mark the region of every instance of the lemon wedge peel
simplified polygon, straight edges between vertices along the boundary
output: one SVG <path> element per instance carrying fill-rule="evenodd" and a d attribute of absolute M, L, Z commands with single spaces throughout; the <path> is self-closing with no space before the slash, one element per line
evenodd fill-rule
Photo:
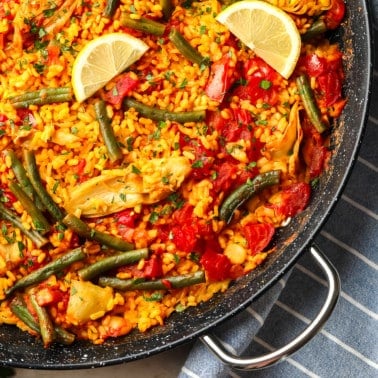
<path fill-rule="evenodd" d="M 92 96 L 96 91 L 105 86 L 108 82 L 142 57 L 149 47 L 146 43 L 139 39 L 125 33 L 109 33 L 94 39 L 84 46 L 77 56 L 73 64 L 71 81 L 75 97 L 78 102 L 82 102 Z"/>
<path fill-rule="evenodd" d="M 217 15 L 216 20 L 228 28 L 236 37 L 285 78 L 288 79 L 294 71 L 300 55 L 301 49 L 301 37 L 293 19 L 289 15 L 279 8 L 269 3 L 259 0 L 243 0 L 232 4 L 226 8 Z"/>

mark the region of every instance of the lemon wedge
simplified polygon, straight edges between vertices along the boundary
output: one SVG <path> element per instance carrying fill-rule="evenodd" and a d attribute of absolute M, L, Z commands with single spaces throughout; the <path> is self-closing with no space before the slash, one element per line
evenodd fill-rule
<path fill-rule="evenodd" d="M 300 54 L 301 46 L 301 38 L 298 30 L 292 18 L 282 10 L 271 4 L 258 0 L 243 0 L 232 4 L 219 13 L 216 20 L 227 27 L 230 31 L 233 34 L 268 64 L 285 78 L 289 78 L 295 68 Z"/>
<path fill-rule="evenodd" d="M 71 81 L 75 97 L 78 102 L 82 102 L 91 96 L 98 90 L 104 86 L 113 78 L 135 62 L 148 50 L 148 45 L 141 40 L 125 33 L 110 33 L 99 37 L 86 44 L 77 56 L 73 64 Z"/>

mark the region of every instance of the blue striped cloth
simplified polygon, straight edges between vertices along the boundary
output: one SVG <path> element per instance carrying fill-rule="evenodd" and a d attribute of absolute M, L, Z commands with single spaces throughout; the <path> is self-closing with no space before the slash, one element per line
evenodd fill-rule
<path fill-rule="evenodd" d="M 341 198 L 329 219 L 315 240 L 316 244 L 325 252 L 340 274 L 342 289 L 339 301 L 332 315 L 321 332 L 290 358 L 271 367 L 252 372 L 242 372 L 233 370 L 219 362 L 200 341 L 196 342 L 179 374 L 179 378 L 267 377 L 358 377 L 378 377 L 378 298 L 377 294 L 378 280 L 377 270 L 378 266 L 378 153 L 378 50 L 374 73 L 373 92 L 368 123 L 357 162 Z M 315 266 L 309 254 L 305 254 L 293 269 L 286 282 L 282 280 L 265 295 L 245 311 L 232 319 L 214 332 L 234 353 L 250 356 L 258 356 L 283 346 L 299 334 L 316 315 L 324 300 L 326 293 L 326 284 L 321 273 Z M 373 5 L 378 16 L 378 1 L 374 0 Z M 378 31 L 376 27 L 374 36 L 378 45 Z"/>

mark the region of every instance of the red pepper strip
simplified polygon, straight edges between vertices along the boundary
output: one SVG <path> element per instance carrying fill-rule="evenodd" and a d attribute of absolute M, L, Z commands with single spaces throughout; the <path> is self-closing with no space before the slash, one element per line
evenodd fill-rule
<path fill-rule="evenodd" d="M 211 67 L 210 75 L 209 80 L 205 89 L 206 95 L 211 99 L 220 102 L 222 102 L 226 93 L 227 93 L 234 81 L 233 74 L 233 70 L 230 70 L 230 64 L 231 60 L 229 55 L 224 55 L 220 60 L 213 63 Z"/>
<path fill-rule="evenodd" d="M 155 255 L 148 260 L 145 261 L 145 262 L 143 270 L 143 277 L 149 279 L 153 279 L 161 277 L 163 274 L 162 268 L 162 264 L 160 259 L 161 258 Z"/>
<path fill-rule="evenodd" d="M 258 253 L 263 251 L 270 243 L 275 232 L 275 229 L 273 225 L 266 223 L 249 223 L 243 227 L 243 233 L 248 243 L 248 247 L 251 251 L 251 254 L 254 255 Z"/>

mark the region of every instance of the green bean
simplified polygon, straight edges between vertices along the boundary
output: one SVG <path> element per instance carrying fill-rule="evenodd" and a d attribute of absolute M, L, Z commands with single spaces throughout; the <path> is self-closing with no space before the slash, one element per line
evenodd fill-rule
<path fill-rule="evenodd" d="M 20 95 L 9 98 L 10 103 L 16 108 L 26 108 L 30 105 L 43 105 L 53 103 L 71 101 L 73 97 L 71 88 L 65 87 L 60 88 L 46 88 L 36 91 L 32 92 L 28 92 Z"/>
<path fill-rule="evenodd" d="M 109 270 L 122 266 L 126 265 L 131 264 L 140 260 L 143 258 L 147 258 L 149 252 L 147 248 L 144 248 L 135 250 L 124 252 L 123 253 L 101 259 L 93 264 L 79 270 L 78 274 L 82 280 L 90 280 L 96 277 L 102 273 Z"/>
<path fill-rule="evenodd" d="M 122 158 L 122 151 L 117 141 L 112 127 L 110 118 L 108 117 L 106 107 L 106 103 L 102 100 L 98 100 L 94 105 L 96 117 L 99 123 L 100 129 L 101 134 L 108 152 L 109 157 L 112 162 L 114 162 Z"/>
<path fill-rule="evenodd" d="M 17 296 L 11 301 L 10 306 L 10 308 L 13 314 L 23 322 L 31 329 L 37 333 L 40 333 L 40 328 L 38 324 L 35 320 L 34 318 L 28 310 L 26 305 L 22 298 L 23 297 Z"/>
<path fill-rule="evenodd" d="M 280 170 L 273 170 L 268 172 L 257 175 L 253 180 L 249 180 L 240 186 L 229 195 L 221 205 L 219 213 L 220 219 L 228 223 L 231 221 L 234 211 L 246 201 L 253 195 L 267 187 L 274 185 L 279 183 L 280 175 Z"/>
<path fill-rule="evenodd" d="M 27 325 L 31 329 L 37 333 L 41 335 L 41 330 L 39 324 L 35 320 L 33 316 L 29 311 L 25 303 L 21 297 L 17 296 L 11 301 L 10 306 L 12 313 Z M 69 345 L 73 343 L 75 339 L 75 335 L 67 331 L 59 326 L 54 326 L 54 340 L 60 343 L 65 345 Z"/>
<path fill-rule="evenodd" d="M 103 13 L 104 16 L 109 18 L 113 17 L 119 5 L 120 1 L 121 0 L 107 0 L 106 3 Z"/>
<path fill-rule="evenodd" d="M 35 296 L 34 290 L 31 290 L 29 294 L 29 298 L 35 312 L 38 318 L 40 332 L 44 346 L 46 348 L 53 342 L 54 338 L 54 329 L 53 324 L 45 308 L 39 305 Z"/>
<path fill-rule="evenodd" d="M 321 35 L 327 31 L 327 27 L 323 19 L 317 19 L 311 26 L 301 37 L 302 41 L 307 41 Z"/>
<path fill-rule="evenodd" d="M 24 191 L 35 203 L 39 210 L 44 211 L 45 209 L 43 205 L 39 199 L 28 177 L 25 169 L 21 162 L 17 157 L 13 150 L 6 150 L 6 156 L 10 157 L 11 163 L 11 167 L 14 174 L 17 180 L 21 187 Z"/>
<path fill-rule="evenodd" d="M 177 29 L 173 28 L 172 29 L 169 35 L 169 38 L 171 41 L 180 52 L 183 56 L 193 63 L 194 63 L 201 67 L 205 65 L 205 66 L 209 64 L 209 59 L 202 56 L 184 37 Z"/>
<path fill-rule="evenodd" d="M 174 5 L 172 1 L 173 0 L 160 0 L 160 3 L 164 17 L 165 20 L 169 20 L 172 14 L 174 9 Z"/>
<path fill-rule="evenodd" d="M 164 34 L 166 26 L 163 24 L 153 20 L 143 17 L 136 19 L 131 18 L 127 13 L 123 13 L 121 17 L 121 23 L 123 26 L 131 29 L 140 31 L 144 33 L 157 36 L 161 36 Z"/>
<path fill-rule="evenodd" d="M 162 290 L 182 288 L 196 284 L 202 283 L 206 280 L 204 271 L 197 271 L 196 273 L 167 277 L 162 279 L 158 279 L 149 281 L 141 281 L 138 279 L 130 279 L 126 280 L 120 279 L 113 277 L 100 277 L 98 282 L 100 286 L 104 287 L 108 286 L 122 291 L 133 290 Z"/>
<path fill-rule="evenodd" d="M 72 214 L 67 214 L 62 221 L 66 226 L 76 232 L 80 236 L 90 240 L 94 240 L 110 248 L 115 249 L 121 251 L 129 251 L 134 249 L 134 245 L 125 241 L 121 238 L 102 232 L 96 230 L 90 227 L 84 222 Z"/>
<path fill-rule="evenodd" d="M 17 290 L 39 283 L 43 281 L 51 276 L 60 272 L 69 266 L 78 261 L 83 260 L 86 256 L 81 247 L 68 251 L 66 254 L 55 260 L 54 260 L 42 267 L 37 269 L 28 275 L 20 279 L 9 289 L 4 293 L 8 296 Z"/>
<path fill-rule="evenodd" d="M 56 204 L 47 191 L 43 185 L 36 163 L 35 157 L 32 151 L 28 150 L 25 150 L 24 153 L 25 166 L 28 176 L 33 187 L 38 196 L 45 207 L 52 217 L 57 221 L 61 221 L 65 214 L 63 210 Z"/>
<path fill-rule="evenodd" d="M 54 329 L 55 333 L 55 337 L 56 341 L 60 343 L 65 345 L 69 345 L 73 343 L 75 340 L 75 336 L 73 333 L 69 332 L 63 328 L 59 326 L 55 326 Z"/>
<path fill-rule="evenodd" d="M 299 90 L 299 94 L 302 100 L 303 105 L 307 115 L 308 115 L 310 121 L 315 128 L 319 133 L 323 133 L 327 128 L 326 124 L 322 120 L 320 111 L 318 107 L 312 90 L 307 75 L 303 74 L 296 79 L 296 82 Z"/>
<path fill-rule="evenodd" d="M 8 221 L 14 225 L 17 228 L 35 244 L 37 248 L 40 248 L 48 243 L 48 240 L 41 235 L 37 230 L 33 229 L 28 229 L 24 226 L 22 221 L 20 217 L 12 211 L 8 209 L 0 202 L 0 218 Z"/>
<path fill-rule="evenodd" d="M 43 235 L 49 231 L 51 227 L 48 221 L 32 200 L 22 189 L 16 182 L 10 182 L 9 187 L 12 192 L 20 202 L 24 208 L 27 213 L 31 216 L 34 227 L 39 232 Z"/>
<path fill-rule="evenodd" d="M 151 119 L 157 121 L 164 121 L 168 120 L 180 123 L 193 122 L 199 122 L 204 120 L 206 114 L 204 110 L 197 111 L 181 112 L 173 112 L 148 106 L 139 102 L 134 99 L 130 98 L 125 98 L 123 101 L 123 105 L 125 109 L 129 108 L 133 108 L 143 117 Z"/>

